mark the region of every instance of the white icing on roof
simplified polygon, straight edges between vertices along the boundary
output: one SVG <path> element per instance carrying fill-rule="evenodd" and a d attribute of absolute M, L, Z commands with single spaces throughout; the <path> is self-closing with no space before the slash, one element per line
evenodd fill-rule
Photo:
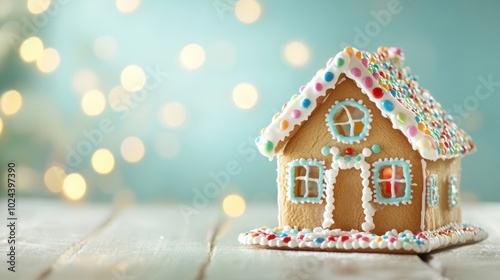
<path fill-rule="evenodd" d="M 300 88 L 300 94 L 292 96 L 291 100 L 284 105 L 282 112 L 275 115 L 271 124 L 262 130 L 262 134 L 256 141 L 260 152 L 271 160 L 279 151 L 274 151 L 279 143 L 287 138 L 297 125 L 301 124 L 308 119 L 318 105 L 317 98 L 326 95 L 327 89 L 334 89 L 339 77 L 342 73 L 354 81 L 361 90 L 376 106 L 383 116 L 390 119 L 394 129 L 400 130 L 407 138 L 413 149 L 418 151 L 424 159 L 434 160 L 458 157 L 473 151 L 475 147 L 469 135 L 455 124 L 452 117 L 443 110 L 426 89 L 420 87 L 416 77 L 411 74 L 409 67 L 403 67 L 404 56 L 401 49 L 380 47 L 377 53 L 371 53 L 347 47 L 327 62 L 326 68 L 320 69 L 312 79 L 304 86 Z"/>

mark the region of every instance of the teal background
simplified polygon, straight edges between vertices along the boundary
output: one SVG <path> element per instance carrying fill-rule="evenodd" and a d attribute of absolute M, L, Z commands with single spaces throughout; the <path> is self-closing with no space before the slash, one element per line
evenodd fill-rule
<path fill-rule="evenodd" d="M 52 1 L 60 4 L 44 25 L 31 32 L 42 39 L 46 47 L 56 48 L 61 56 L 61 64 L 54 73 L 41 74 L 33 64 L 26 64 L 21 60 L 17 51 L 22 40 L 10 40 L 0 36 L 0 94 L 12 88 L 22 92 L 24 102 L 20 112 L 12 116 L 0 115 L 5 125 L 0 140 L 2 162 L 15 160 L 19 167 L 19 191 L 21 195 L 62 199 L 62 194 L 51 194 L 43 184 L 43 174 L 55 161 L 69 172 L 78 172 L 85 177 L 88 189 L 84 200 L 110 201 L 125 191 L 137 201 L 169 200 L 190 202 L 208 184 L 219 184 L 215 178 L 230 165 L 234 175 L 229 175 L 229 183 L 209 199 L 217 203 L 225 194 L 238 193 L 248 200 L 276 200 L 276 162 L 270 162 L 258 153 L 253 141 L 285 102 L 341 49 L 346 45 L 373 51 L 380 45 L 402 47 L 406 57 L 406 63 L 441 104 L 460 120 L 461 126 L 471 134 L 478 148 L 478 152 L 463 159 L 462 192 L 466 198 L 500 202 L 500 189 L 498 185 L 498 107 L 500 103 L 500 76 L 498 53 L 500 49 L 500 1 L 287 1 L 283 0 L 261 1 L 262 15 L 254 24 L 244 24 L 235 19 L 232 0 L 143 1 L 137 11 L 125 15 L 117 11 L 114 1 L 61 1 Z M 119 83 L 120 71 L 129 64 L 136 64 L 146 69 L 160 68 L 169 75 L 123 122 L 108 104 L 104 113 L 96 117 L 87 117 L 80 108 L 80 95 L 73 90 L 72 81 L 75 73 L 82 68 L 92 69 L 100 78 L 100 90 L 106 93 Z M 70 167 L 65 164 L 66 146 L 73 146 L 84 138 L 81 131 L 95 129 L 103 118 L 111 118 L 116 126 L 114 132 L 105 135 L 103 143 L 96 148 L 108 148 L 115 155 L 115 168 L 111 174 L 99 175 L 92 169 L 89 156 L 84 157 L 78 166 Z M 165 102 L 180 101 L 187 110 L 187 120 L 181 128 L 165 128 L 158 119 L 157 112 Z M 186 71 L 179 62 L 179 53 L 184 46 L 191 43 L 200 44 L 206 50 L 206 62 L 196 71 Z M 260 95 L 257 104 L 250 110 L 238 109 L 232 101 L 232 89 L 242 81 L 254 85 Z M 120 155 L 120 142 L 131 134 L 143 139 L 147 151 L 139 163 L 127 163 Z M 283 58 L 285 44 L 295 40 L 303 41 L 308 47 L 311 56 L 305 66 L 293 67 Z M 22 28 L 25 20 L 34 18 L 26 9 L 25 1 L 12 1 L 15 6 L 9 14 L 0 19 L 2 32 L 16 24 Z M 113 36 L 117 43 L 117 52 L 112 59 L 104 61 L 95 56 L 92 50 L 94 40 L 103 35 Z M 178 155 L 171 159 L 162 158 L 155 150 L 155 139 L 165 133 L 177 138 L 180 144 Z M 481 84 L 480 77 L 495 81 L 488 99 L 473 102 L 476 87 Z M 384 22 L 377 17 L 395 3 L 400 11 Z M 214 54 L 222 43 L 229 47 L 222 60 Z M 462 113 L 456 106 L 470 108 Z"/>

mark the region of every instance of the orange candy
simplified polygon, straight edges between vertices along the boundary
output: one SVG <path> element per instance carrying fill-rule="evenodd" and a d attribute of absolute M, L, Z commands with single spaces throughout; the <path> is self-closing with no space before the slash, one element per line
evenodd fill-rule
<path fill-rule="evenodd" d="M 280 129 L 283 130 L 287 129 L 288 125 L 288 121 L 286 120 L 282 120 L 280 124 Z"/>
<path fill-rule="evenodd" d="M 353 49 L 350 47 L 345 47 L 344 51 L 345 49 L 345 53 L 346 51 L 349 55 L 350 56 L 354 55 L 353 54 Z"/>
<path fill-rule="evenodd" d="M 361 52 L 359 51 L 356 52 L 356 57 L 360 59 L 362 58 Z"/>
<path fill-rule="evenodd" d="M 420 122 L 419 124 L 418 122 L 418 129 L 423 132 L 425 131 L 426 127 L 424 123 Z"/>

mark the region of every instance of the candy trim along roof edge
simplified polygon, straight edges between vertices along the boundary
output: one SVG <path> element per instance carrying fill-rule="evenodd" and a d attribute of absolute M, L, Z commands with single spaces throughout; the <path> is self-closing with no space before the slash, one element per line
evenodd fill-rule
<path fill-rule="evenodd" d="M 407 138 L 413 149 L 418 151 L 423 158 L 428 160 L 447 159 L 461 156 L 476 150 L 471 137 L 454 122 L 452 118 L 430 94 L 426 89 L 420 87 L 416 77 L 411 74 L 409 68 L 403 66 L 404 55 L 401 49 L 380 47 L 377 52 L 371 53 L 347 47 L 334 57 L 330 58 L 325 68 L 319 70 L 309 83 L 299 89 L 300 94 L 292 96 L 291 100 L 284 104 L 282 112 L 275 115 L 271 124 L 262 130 L 261 136 L 257 138 L 256 142 L 260 152 L 271 160 L 280 151 L 276 151 L 276 147 L 289 136 L 296 126 L 307 120 L 317 106 L 317 98 L 325 96 L 328 89 L 334 89 L 341 74 L 354 81 L 361 90 L 376 106 L 383 116 L 390 119 L 394 128 L 400 130 Z"/>
<path fill-rule="evenodd" d="M 396 230 L 388 231 L 382 235 L 361 232 L 354 230 L 348 232 L 337 229 L 330 230 L 318 227 L 312 230 L 308 229 L 297 230 L 288 226 L 273 229 L 262 227 L 239 235 L 238 239 L 241 244 L 267 246 L 265 247 L 280 249 L 303 249 L 333 251 L 360 251 L 364 250 L 374 252 L 387 250 L 413 253 L 426 253 L 436 249 L 468 243 L 478 242 L 485 239 L 488 235 L 483 228 L 466 223 L 451 223 L 435 230 L 420 232 L 414 235 L 411 231 L 397 232 Z"/>

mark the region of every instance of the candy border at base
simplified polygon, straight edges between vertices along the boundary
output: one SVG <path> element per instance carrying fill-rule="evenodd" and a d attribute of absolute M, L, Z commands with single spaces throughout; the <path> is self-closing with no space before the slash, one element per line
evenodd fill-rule
<path fill-rule="evenodd" d="M 483 228 L 467 223 L 452 223 L 434 230 L 421 232 L 414 234 L 408 230 L 401 232 L 395 230 L 389 231 L 382 235 L 378 235 L 370 233 L 361 232 L 354 230 L 348 232 L 337 229 L 324 229 L 319 227 L 312 230 L 308 229 L 297 230 L 288 226 L 271 229 L 263 227 L 240 234 L 238 240 L 242 244 L 274 249 L 329 251 L 397 253 L 408 254 L 414 254 L 427 253 L 434 250 L 454 246 L 478 242 L 487 238 L 488 234 Z"/>

